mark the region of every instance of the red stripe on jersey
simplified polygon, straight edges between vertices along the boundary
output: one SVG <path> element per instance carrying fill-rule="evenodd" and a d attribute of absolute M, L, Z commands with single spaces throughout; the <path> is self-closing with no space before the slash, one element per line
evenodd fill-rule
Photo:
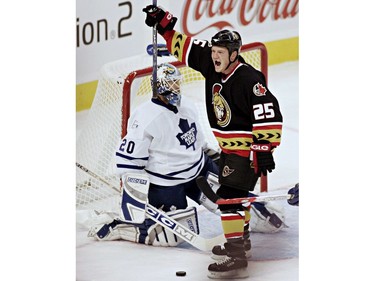
<path fill-rule="evenodd" d="M 252 138 L 252 134 L 251 132 L 247 132 L 241 133 L 236 132 L 230 133 L 232 132 L 226 133 L 222 133 L 215 130 L 215 131 L 213 130 L 214 135 L 215 137 L 226 138 Z"/>
<path fill-rule="evenodd" d="M 261 125 L 257 126 L 255 123 L 253 126 L 253 130 L 265 130 L 280 129 L 280 130 L 282 129 L 282 125 L 281 124 L 277 124 Z"/>
<path fill-rule="evenodd" d="M 250 151 L 248 150 L 235 150 L 237 151 L 225 149 L 221 147 L 222 152 L 226 154 L 234 154 L 238 155 L 242 157 L 248 157 L 246 158 L 250 157 Z"/>

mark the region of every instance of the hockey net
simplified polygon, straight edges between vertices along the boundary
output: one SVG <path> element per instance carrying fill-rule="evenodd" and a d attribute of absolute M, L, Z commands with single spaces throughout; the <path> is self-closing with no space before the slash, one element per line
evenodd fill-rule
<path fill-rule="evenodd" d="M 124 59 L 107 64 L 102 67 L 94 100 L 86 118 L 84 127 L 80 132 L 76 145 L 76 161 L 103 179 L 120 188 L 120 179 L 115 173 L 115 151 L 121 139 L 126 133 L 127 121 L 132 110 L 139 105 L 152 97 L 150 78 L 152 74 L 152 67 L 145 68 L 133 71 L 128 70 L 133 66 L 139 64 L 139 59 Z M 108 211 L 115 210 L 119 203 L 119 194 L 97 179 L 92 177 L 81 169 L 76 168 L 76 206 L 77 210 L 91 209 Z M 188 96 L 196 104 L 199 114 L 199 120 L 204 128 L 204 135 L 210 147 L 218 148 L 217 143 L 210 129 L 206 115 L 204 95 L 204 77 L 199 73 L 170 57 L 158 58 L 158 63 L 169 62 L 178 67 L 183 76 L 183 82 L 181 88 L 183 97 Z M 242 46 L 241 54 L 247 62 L 257 69 L 262 71 L 267 78 L 268 68 L 267 50 L 262 43 L 252 43 Z M 267 191 L 267 177 L 261 177 L 259 191 Z M 146 65 L 151 65 L 150 56 Z"/>

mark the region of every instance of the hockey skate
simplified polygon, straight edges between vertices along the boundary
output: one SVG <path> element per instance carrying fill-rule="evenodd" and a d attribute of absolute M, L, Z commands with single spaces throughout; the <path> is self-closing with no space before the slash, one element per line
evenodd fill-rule
<path fill-rule="evenodd" d="M 224 259 L 227 255 L 227 252 L 224 246 L 222 245 L 217 245 L 212 248 L 212 253 L 211 258 L 215 260 L 220 260 Z M 251 258 L 251 241 L 249 240 L 245 240 L 244 245 L 245 252 L 246 256 L 247 259 Z"/>
<path fill-rule="evenodd" d="M 215 263 L 209 265 L 208 270 L 208 277 L 212 279 L 226 279 L 245 278 L 250 277 L 248 273 L 247 268 L 248 263 L 246 259 L 242 259 L 234 257 L 225 256 L 222 260 Z"/>
<path fill-rule="evenodd" d="M 246 256 L 246 258 L 250 258 L 251 256 L 251 251 L 250 253 L 251 247 L 251 243 L 250 236 L 249 225 L 245 226 L 243 238 L 244 239 L 243 244 Z M 228 254 L 227 251 L 223 245 L 217 245 L 212 248 L 212 254 L 211 258 L 215 260 L 220 260 L 224 259 L 227 255 Z"/>
<path fill-rule="evenodd" d="M 209 265 L 208 270 L 208 277 L 214 279 L 224 279 L 245 278 L 249 276 L 247 269 L 248 263 L 245 252 L 245 242 L 243 238 L 233 238 L 229 239 L 224 244 L 224 250 L 227 254 L 220 260 L 215 263 Z M 249 239 L 246 240 L 250 241 Z"/>

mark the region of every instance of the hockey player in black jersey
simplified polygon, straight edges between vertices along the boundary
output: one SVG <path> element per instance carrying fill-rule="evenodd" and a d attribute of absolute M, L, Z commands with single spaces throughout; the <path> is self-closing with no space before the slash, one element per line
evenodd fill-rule
<path fill-rule="evenodd" d="M 240 50 L 242 43 L 240 34 L 235 31 L 223 30 L 214 35 L 210 41 L 204 40 L 198 40 L 178 32 L 173 29 L 177 20 L 172 14 L 154 5 L 149 5 L 142 10 L 146 13 L 146 24 L 151 27 L 157 24 L 158 33 L 166 40 L 168 50 L 180 61 L 201 73 L 205 78 L 206 109 L 210 125 L 221 149 L 219 164 L 219 179 L 220 187 L 217 192 L 220 197 L 228 199 L 247 196 L 250 190 L 252 192 L 261 173 L 265 175 L 275 169 L 275 164 L 272 152 L 280 144 L 283 118 L 276 98 L 268 88 L 263 74 L 244 61 L 240 54 Z M 248 277 L 246 255 L 251 246 L 249 236 L 250 206 L 244 206 L 240 204 L 220 205 L 222 228 L 227 241 L 223 247 L 218 246 L 214 247 L 213 252 L 224 257 L 220 261 L 209 265 L 208 269 L 210 278 L 243 278 Z"/>

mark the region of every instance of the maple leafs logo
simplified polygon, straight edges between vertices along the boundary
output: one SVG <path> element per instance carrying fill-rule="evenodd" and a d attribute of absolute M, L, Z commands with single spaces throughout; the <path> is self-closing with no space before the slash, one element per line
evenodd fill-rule
<path fill-rule="evenodd" d="M 192 146 L 194 151 L 195 150 L 195 146 L 197 131 L 196 124 L 193 122 L 190 126 L 187 120 L 188 119 L 180 119 L 179 124 L 179 128 L 181 129 L 182 133 L 178 133 L 176 136 L 180 143 L 180 145 L 185 145 L 187 149 Z"/>

